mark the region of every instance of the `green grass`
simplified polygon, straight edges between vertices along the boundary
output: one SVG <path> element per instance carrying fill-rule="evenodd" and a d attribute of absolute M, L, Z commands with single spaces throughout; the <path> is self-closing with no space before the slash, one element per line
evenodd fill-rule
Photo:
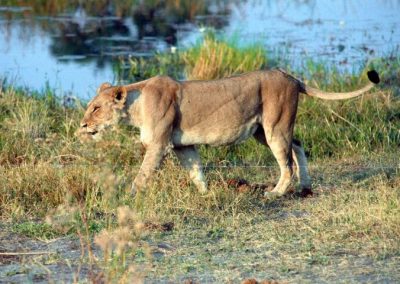
<path fill-rule="evenodd" d="M 292 72 L 314 86 L 332 91 L 347 91 L 366 84 L 365 70 L 374 67 L 382 74 L 383 83 L 361 99 L 339 102 L 328 102 L 304 97 L 300 103 L 296 127 L 296 137 L 301 139 L 309 156 L 311 173 L 316 195 L 311 199 L 284 198 L 266 203 L 259 192 L 239 193 L 226 182 L 231 178 L 240 177 L 254 183 L 273 183 L 277 180 L 278 168 L 269 150 L 252 139 L 240 145 L 215 148 L 205 146 L 199 147 L 205 165 L 249 164 L 268 167 L 207 168 L 206 173 L 211 192 L 204 196 L 197 193 L 186 172 L 182 171 L 173 155 L 167 155 L 163 169 L 158 172 L 147 191 L 132 199 L 129 189 L 144 153 L 136 138 L 138 130 L 125 126 L 118 127 L 99 143 L 81 145 L 73 135 L 83 114 L 83 107 L 65 108 L 49 90 L 34 94 L 12 86 L 5 86 L 0 92 L 0 218 L 15 233 L 33 238 L 46 239 L 63 236 L 78 235 L 85 250 L 90 252 L 92 237 L 103 250 L 96 258 L 89 252 L 84 260 L 104 272 L 104 280 L 117 279 L 127 283 L 131 277 L 145 274 L 152 279 L 167 279 L 180 282 L 185 276 L 209 281 L 235 281 L 252 276 L 301 282 L 313 271 L 318 271 L 310 281 L 328 281 L 340 266 L 346 281 L 354 281 L 351 275 L 362 274 L 367 265 L 349 264 L 353 259 L 376 262 L 371 275 L 385 279 L 397 279 L 392 272 L 398 269 L 400 222 L 400 184 L 398 162 L 400 138 L 400 107 L 398 89 L 393 85 L 399 69 L 399 59 L 378 59 L 351 75 L 311 61 L 306 72 Z M 239 47 L 212 37 L 190 49 L 174 54 L 161 54 L 149 61 L 140 61 L 132 64 L 132 76 L 145 77 L 158 73 L 219 77 L 266 65 L 269 61 L 257 54 L 258 47 Z M 200 73 L 194 72 L 197 63 L 209 60 L 209 44 L 228 56 L 211 68 L 204 62 Z M 146 228 L 145 223 L 174 222 L 174 230 L 168 233 Z M 240 65 L 240 57 L 251 56 L 252 63 Z M 159 249 L 158 243 L 169 243 L 174 249 Z"/>
<path fill-rule="evenodd" d="M 159 53 L 148 59 L 144 58 L 133 58 L 121 63 L 116 65 L 116 72 L 119 78 L 127 77 L 131 80 L 143 80 L 153 76 L 162 75 L 168 75 L 178 79 L 182 78 L 184 76 L 183 72 L 184 64 L 181 57 L 179 54 L 173 53 Z M 125 74 L 125 70 L 121 67 L 128 64 L 129 68 L 128 74 Z"/>
<path fill-rule="evenodd" d="M 12 231 L 15 233 L 23 235 L 28 237 L 47 240 L 52 239 L 60 235 L 52 228 L 52 226 L 51 225 L 44 223 L 35 222 L 27 221 L 29 222 L 25 222 L 17 223 L 12 225 Z"/>
<path fill-rule="evenodd" d="M 260 45 L 255 44 L 250 46 L 240 47 L 237 42 L 232 39 L 228 41 L 217 37 L 214 32 L 210 31 L 205 33 L 204 38 L 200 43 L 182 53 L 181 56 L 185 64 L 185 71 L 187 79 L 199 79 L 206 80 L 223 78 L 229 76 L 255 70 L 259 70 L 267 65 L 267 59 L 265 55 L 265 49 Z"/>

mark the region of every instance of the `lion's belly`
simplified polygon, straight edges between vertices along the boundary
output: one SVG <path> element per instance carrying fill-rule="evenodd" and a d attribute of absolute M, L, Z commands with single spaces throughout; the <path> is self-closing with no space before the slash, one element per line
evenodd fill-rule
<path fill-rule="evenodd" d="M 242 123 L 227 121 L 217 124 L 207 124 L 207 122 L 195 126 L 188 129 L 177 128 L 173 130 L 172 139 L 173 144 L 178 146 L 189 145 L 207 144 L 214 146 L 239 143 L 245 140 L 254 134 L 260 122 L 260 116 L 255 116 Z"/>

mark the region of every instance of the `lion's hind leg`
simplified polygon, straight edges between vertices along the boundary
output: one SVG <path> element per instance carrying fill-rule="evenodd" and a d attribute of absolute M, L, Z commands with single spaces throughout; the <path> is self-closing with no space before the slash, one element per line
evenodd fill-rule
<path fill-rule="evenodd" d="M 267 197 L 277 196 L 281 196 L 287 193 L 293 174 L 292 165 L 291 145 L 286 142 L 291 138 L 285 138 L 284 136 L 277 134 L 272 135 L 270 130 L 268 133 L 269 138 L 267 138 L 264 127 L 260 126 L 254 134 L 254 138 L 259 142 L 264 145 L 269 146 L 280 167 L 281 175 L 277 185 L 274 188 L 272 192 L 266 192 L 265 195 Z"/>
<path fill-rule="evenodd" d="M 266 140 L 271 150 L 279 165 L 281 174 L 278 182 L 274 189 L 270 192 L 265 192 L 265 197 L 277 197 L 285 195 L 289 190 L 289 186 L 291 182 L 293 174 L 293 170 L 292 166 L 293 162 L 292 153 L 292 137 L 290 133 L 286 135 L 279 131 L 272 131 L 264 129 L 266 136 Z"/>
<path fill-rule="evenodd" d="M 189 171 L 189 175 L 195 185 L 198 189 L 200 193 L 207 193 L 207 186 L 202 169 L 201 159 L 198 152 L 194 146 L 184 146 L 186 147 L 173 148 L 182 166 Z"/>
<path fill-rule="evenodd" d="M 302 193 L 306 193 L 306 194 L 311 192 L 311 179 L 308 172 L 307 158 L 306 158 L 303 147 L 302 147 L 300 142 L 296 140 L 293 140 L 292 147 L 293 157 L 295 164 L 296 176 L 298 177 Z"/>
<path fill-rule="evenodd" d="M 292 155 L 294 163 L 293 167 L 300 184 L 301 193 L 308 194 L 311 192 L 311 179 L 309 175 L 308 168 L 307 159 L 303 148 L 299 140 L 293 139 L 292 146 Z M 263 128 L 260 126 L 254 135 L 255 139 L 260 143 L 266 146 L 268 146 Z"/>

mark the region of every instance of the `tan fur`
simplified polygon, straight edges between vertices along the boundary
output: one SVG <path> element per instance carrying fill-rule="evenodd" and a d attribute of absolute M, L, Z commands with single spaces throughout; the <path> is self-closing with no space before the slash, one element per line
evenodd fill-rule
<path fill-rule="evenodd" d="M 280 167 L 281 176 L 274 190 L 266 195 L 280 196 L 286 194 L 293 175 L 292 164 L 294 160 L 301 188 L 310 190 L 311 184 L 307 169 L 307 161 L 300 143 L 293 143 L 293 131 L 297 108 L 299 92 L 326 99 L 333 97 L 340 99 L 354 97 L 372 88 L 372 83 L 358 91 L 347 93 L 326 93 L 309 87 L 281 70 L 271 71 L 258 71 L 224 79 L 211 81 L 189 81 L 179 82 L 167 77 L 157 76 L 144 81 L 124 86 L 113 87 L 106 83 L 99 88 L 98 94 L 89 104 L 77 134 L 84 140 L 98 137 L 107 126 L 115 124 L 122 118 L 126 118 L 128 122 L 139 128 L 141 133 L 140 138 L 146 149 L 145 157 L 138 174 L 133 183 L 135 189 L 145 187 L 152 172 L 159 166 L 167 148 L 172 145 L 183 166 L 189 170 L 192 179 L 202 193 L 207 190 L 196 145 L 205 144 L 216 146 L 238 143 L 252 136 L 262 143 L 269 145 Z"/>

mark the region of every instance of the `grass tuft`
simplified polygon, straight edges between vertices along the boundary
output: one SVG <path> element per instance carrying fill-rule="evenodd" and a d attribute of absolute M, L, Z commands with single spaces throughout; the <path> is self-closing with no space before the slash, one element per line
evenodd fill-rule
<path fill-rule="evenodd" d="M 185 64 L 185 71 L 188 79 L 200 79 L 202 80 L 217 79 L 254 70 L 258 70 L 266 66 L 267 62 L 265 54 L 265 49 L 260 45 L 256 45 L 239 48 L 237 43 L 233 41 L 229 42 L 224 40 L 218 39 L 214 33 L 210 32 L 205 35 L 204 41 L 182 53 L 182 58 Z"/>

